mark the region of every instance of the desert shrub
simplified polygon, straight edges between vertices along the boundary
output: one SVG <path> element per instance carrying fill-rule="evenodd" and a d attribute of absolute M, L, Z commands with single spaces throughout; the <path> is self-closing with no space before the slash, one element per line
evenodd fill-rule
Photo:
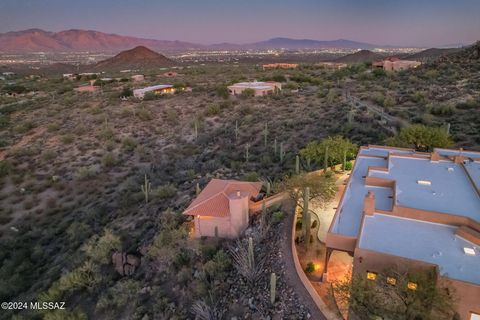
<path fill-rule="evenodd" d="M 20 134 L 26 133 L 27 132 L 35 127 L 35 126 L 31 121 L 27 121 L 25 122 L 24 122 L 15 126 L 13 129 L 14 132 Z"/>
<path fill-rule="evenodd" d="M 205 112 L 205 116 L 209 117 L 210 116 L 214 116 L 220 114 L 221 110 L 218 104 L 212 104 L 208 106 Z"/>
<path fill-rule="evenodd" d="M 349 162 L 346 162 L 345 166 L 345 170 L 350 171 L 348 170 L 352 170 L 353 166 L 352 161 L 347 161 Z"/>
<path fill-rule="evenodd" d="M 71 134 L 66 134 L 60 137 L 60 141 L 64 144 L 70 144 L 74 142 L 74 140 L 75 140 L 73 135 Z"/>
<path fill-rule="evenodd" d="M 113 138 L 114 136 L 114 131 L 108 126 L 103 126 L 100 131 L 99 133 L 99 137 L 103 140 L 109 140 Z"/>
<path fill-rule="evenodd" d="M 313 262 L 309 262 L 309 264 L 308 262 L 305 269 L 306 273 L 308 273 L 309 274 L 314 272 L 315 270 L 315 264 Z"/>
<path fill-rule="evenodd" d="M 172 184 L 166 184 L 155 189 L 153 194 L 160 199 L 166 199 L 171 198 L 176 195 L 177 190 L 175 186 Z"/>
<path fill-rule="evenodd" d="M 277 211 L 272 214 L 272 223 L 274 224 L 278 223 L 282 221 L 284 217 L 284 213 L 281 211 Z"/>
<path fill-rule="evenodd" d="M 114 286 L 109 288 L 103 292 L 100 296 L 96 306 L 96 311 L 111 311 L 116 310 L 125 306 L 134 304 L 140 295 L 140 291 L 142 287 L 140 283 L 132 279 L 124 279 L 117 282 Z"/>
<path fill-rule="evenodd" d="M 480 108 L 480 100 L 476 100 L 470 99 L 471 100 L 466 100 L 468 101 L 458 103 L 456 106 L 457 109 L 468 110 L 473 109 Z"/>
<path fill-rule="evenodd" d="M 109 152 L 109 153 L 104 154 L 102 158 L 102 165 L 105 167 L 109 168 L 115 166 L 116 162 L 117 161 L 115 156 L 113 153 Z"/>
<path fill-rule="evenodd" d="M 133 91 L 129 88 L 125 88 L 120 92 L 119 97 L 128 97 L 133 96 Z"/>
<path fill-rule="evenodd" d="M 158 94 L 153 93 L 155 92 L 146 92 L 143 99 L 145 101 L 150 101 L 155 100 L 163 95 Z"/>
<path fill-rule="evenodd" d="M 218 88 L 217 86 L 216 92 L 217 96 L 221 97 L 225 99 L 228 99 L 230 94 L 228 88 L 225 86 L 219 86 Z"/>
<path fill-rule="evenodd" d="M 246 173 L 242 178 L 243 181 L 246 181 L 255 182 L 259 181 L 259 177 L 258 173 L 254 172 L 249 172 L 251 173 Z"/>
<path fill-rule="evenodd" d="M 244 89 L 240 95 L 240 97 L 245 98 L 253 97 L 255 94 L 255 90 L 254 90 L 250 88 L 246 88 L 248 89 Z"/>
<path fill-rule="evenodd" d="M 54 132 L 59 130 L 60 129 L 60 125 L 56 123 L 52 123 L 47 125 L 47 131 L 50 132 Z"/>
<path fill-rule="evenodd" d="M 76 178 L 80 180 L 87 180 L 91 179 L 95 177 L 97 173 L 97 170 L 92 166 L 86 166 L 78 169 L 76 173 Z"/>
<path fill-rule="evenodd" d="M 120 238 L 116 235 L 109 229 L 105 229 L 105 230 L 102 236 L 96 235 L 92 236 L 88 241 L 82 248 L 88 258 L 94 262 L 100 264 L 106 264 L 110 263 L 111 259 L 112 252 L 121 250 L 122 246 Z"/>
<path fill-rule="evenodd" d="M 129 137 L 125 137 L 122 141 L 122 148 L 127 151 L 130 152 L 134 150 L 137 145 L 137 143 L 134 138 Z"/>
<path fill-rule="evenodd" d="M 150 111 L 144 108 L 141 108 L 137 113 L 137 117 L 142 121 L 148 121 L 153 119 L 153 117 Z"/>
<path fill-rule="evenodd" d="M 13 167 L 11 163 L 9 161 L 5 160 L 1 160 L 0 163 L 0 178 L 9 175 L 12 171 Z"/>

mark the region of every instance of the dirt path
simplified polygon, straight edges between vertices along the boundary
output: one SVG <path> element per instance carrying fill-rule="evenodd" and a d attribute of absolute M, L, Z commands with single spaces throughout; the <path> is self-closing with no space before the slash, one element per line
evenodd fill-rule
<path fill-rule="evenodd" d="M 293 218 L 294 212 L 293 203 L 290 201 L 285 201 L 283 206 L 288 214 L 285 218 L 285 222 L 283 226 L 281 242 L 281 250 L 284 255 L 285 267 L 285 274 L 288 285 L 292 287 L 299 296 L 301 300 L 308 308 L 311 314 L 311 319 L 318 320 L 322 320 L 327 319 L 318 308 L 298 276 L 293 261 L 293 253 L 291 248 L 292 238 Z"/>

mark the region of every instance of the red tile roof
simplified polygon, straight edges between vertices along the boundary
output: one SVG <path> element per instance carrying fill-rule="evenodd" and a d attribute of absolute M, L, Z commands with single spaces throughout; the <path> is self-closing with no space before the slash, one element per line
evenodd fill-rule
<path fill-rule="evenodd" d="M 229 215 L 229 195 L 238 191 L 248 193 L 249 197 L 257 196 L 262 186 L 262 182 L 244 182 L 233 180 L 212 179 L 193 202 L 189 206 L 184 212 L 185 215 L 216 216 L 214 217 L 225 217 Z"/>

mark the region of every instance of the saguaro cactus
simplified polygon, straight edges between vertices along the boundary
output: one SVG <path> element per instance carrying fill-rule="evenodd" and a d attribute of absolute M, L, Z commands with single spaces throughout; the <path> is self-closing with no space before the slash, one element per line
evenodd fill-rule
<path fill-rule="evenodd" d="M 201 190 L 199 184 L 200 183 L 196 183 L 196 187 L 195 192 L 196 190 L 196 196 L 198 196 L 200 194 Z"/>
<path fill-rule="evenodd" d="M 194 139 L 197 140 L 198 136 L 198 121 L 199 120 L 195 119 L 194 124 Z"/>
<path fill-rule="evenodd" d="M 328 168 L 328 164 L 329 150 L 328 146 L 325 147 L 324 162 L 324 172 L 326 172 Z"/>
<path fill-rule="evenodd" d="M 266 195 L 267 197 L 270 196 L 271 190 L 271 186 L 270 182 L 267 182 L 266 189 Z"/>
<path fill-rule="evenodd" d="M 279 154 L 280 162 L 283 162 L 285 154 L 284 145 L 283 147 L 283 142 L 281 142 L 280 145 L 280 149 Z"/>
<path fill-rule="evenodd" d="M 343 159 L 342 170 L 345 171 L 346 169 L 346 162 L 347 152 L 348 151 L 344 150 L 343 155 Z"/>
<path fill-rule="evenodd" d="M 248 162 L 249 160 L 249 149 L 250 145 L 247 143 L 245 147 L 245 162 Z"/>
<path fill-rule="evenodd" d="M 268 139 L 268 123 L 265 123 L 265 127 L 263 132 L 264 136 L 264 144 L 265 148 L 267 147 Z"/>
<path fill-rule="evenodd" d="M 254 262 L 255 264 L 254 257 L 254 253 L 253 240 L 250 236 L 248 239 L 248 262 L 250 270 L 252 270 L 254 267 Z"/>
<path fill-rule="evenodd" d="M 310 240 L 311 226 L 311 221 L 309 209 L 309 205 L 310 189 L 309 187 L 306 187 L 303 195 L 304 199 L 303 211 L 302 215 L 303 219 L 303 223 L 305 230 L 305 248 L 308 249 Z"/>
<path fill-rule="evenodd" d="M 238 124 L 238 120 L 236 120 L 235 123 L 235 140 L 238 141 L 239 131 Z"/>
<path fill-rule="evenodd" d="M 274 142 L 274 155 L 278 154 L 277 153 L 277 140 L 275 137 Z"/>
<path fill-rule="evenodd" d="M 149 195 L 151 191 L 151 184 L 147 177 L 147 176 L 145 173 L 144 179 L 144 183 L 145 184 L 141 185 L 142 194 L 143 193 L 145 198 L 145 202 L 148 203 L 149 199 Z"/>
<path fill-rule="evenodd" d="M 272 272 L 270 278 L 270 300 L 273 305 L 276 299 L 276 285 L 277 279 L 276 274 Z"/>
<path fill-rule="evenodd" d="M 295 172 L 298 176 L 300 173 L 300 160 L 298 155 L 296 155 L 295 170 Z"/>

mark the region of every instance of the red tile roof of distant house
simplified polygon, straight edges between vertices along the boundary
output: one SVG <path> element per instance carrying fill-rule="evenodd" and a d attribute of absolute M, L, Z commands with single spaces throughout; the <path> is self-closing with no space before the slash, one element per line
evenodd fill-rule
<path fill-rule="evenodd" d="M 237 191 L 249 193 L 249 197 L 257 196 L 262 186 L 262 182 L 246 182 L 231 180 L 212 179 L 193 202 L 189 206 L 184 212 L 185 215 L 216 216 L 214 217 L 225 217 L 229 215 L 229 195 Z"/>

